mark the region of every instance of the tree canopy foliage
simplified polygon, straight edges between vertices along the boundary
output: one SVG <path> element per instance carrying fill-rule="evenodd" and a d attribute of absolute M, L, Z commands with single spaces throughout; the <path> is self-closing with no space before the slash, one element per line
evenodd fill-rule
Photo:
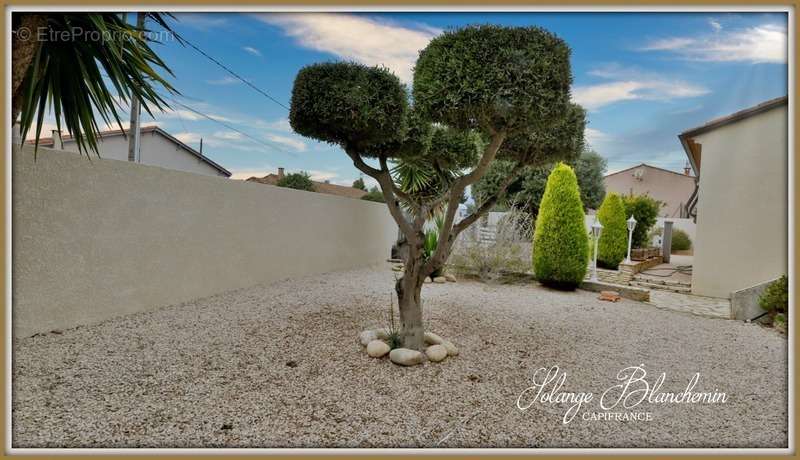
<path fill-rule="evenodd" d="M 362 200 L 369 201 L 385 203 L 385 199 L 382 192 L 376 187 L 372 187 L 366 194 L 361 197 Z"/>
<path fill-rule="evenodd" d="M 550 164 L 537 168 L 529 168 L 516 180 L 509 185 L 506 191 L 498 200 L 498 205 L 503 208 L 513 204 L 526 210 L 535 217 L 538 213 L 547 180 L 554 166 Z M 584 209 L 598 209 L 605 195 L 604 173 L 606 168 L 606 160 L 592 150 L 584 150 L 578 158 L 564 163 L 572 167 L 577 178 Z M 513 169 L 513 163 L 505 161 L 495 161 L 484 176 L 472 186 L 472 196 L 477 203 L 481 203 L 497 193 L 498 187 Z"/>
<path fill-rule="evenodd" d="M 404 274 L 396 285 L 405 341 L 417 349 L 423 344 L 419 295 L 424 278 L 442 269 L 457 235 L 490 209 L 505 189 L 529 167 L 535 168 L 558 161 L 576 161 L 584 147 L 585 110 L 570 101 L 571 76 L 569 47 L 564 41 L 542 28 L 480 25 L 446 31 L 429 42 L 416 61 L 411 95 L 388 69 L 347 62 L 313 64 L 300 70 L 293 86 L 289 123 L 298 134 L 340 146 L 362 173 L 374 178 L 409 247 Z M 476 182 L 497 161 L 507 162 L 508 174 L 497 186 L 497 191 L 458 223 L 454 220 L 466 188 Z M 443 216 L 434 252 L 428 256 L 423 255 L 425 221 L 438 212 Z"/>
<path fill-rule="evenodd" d="M 649 246 L 648 236 L 652 227 L 657 221 L 659 211 L 662 205 L 660 201 L 654 199 L 646 195 L 626 195 L 622 197 L 625 206 L 627 218 L 634 217 L 637 222 L 632 235 L 632 247 L 636 248 L 640 248 Z"/>
<path fill-rule="evenodd" d="M 277 186 L 307 191 L 315 191 L 314 185 L 308 173 L 304 171 L 299 171 L 301 172 L 287 174 L 278 180 L 276 184 Z"/>
<path fill-rule="evenodd" d="M 362 177 L 357 178 L 352 184 L 352 187 L 360 190 L 367 191 L 367 188 Z"/>

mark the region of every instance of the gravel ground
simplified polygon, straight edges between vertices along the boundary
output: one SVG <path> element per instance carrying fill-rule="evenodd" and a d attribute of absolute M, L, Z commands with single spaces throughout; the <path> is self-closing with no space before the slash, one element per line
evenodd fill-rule
<path fill-rule="evenodd" d="M 454 342 L 462 353 L 441 363 L 402 368 L 387 361 L 369 358 L 356 340 L 361 329 L 382 325 L 393 277 L 386 266 L 303 278 L 245 289 L 83 327 L 14 341 L 13 445 L 19 447 L 787 447 L 787 345 L 785 337 L 761 326 L 660 310 L 634 301 L 601 302 L 590 292 L 561 293 L 533 285 L 487 285 L 472 281 L 424 285 L 427 328 Z M 662 371 L 667 376 L 661 391 L 682 392 L 695 372 L 702 373 L 694 391 L 724 391 L 728 397 L 726 404 L 641 404 L 636 410 L 650 412 L 652 421 L 586 421 L 581 414 L 602 412 L 596 401 L 622 368 L 643 364 L 651 384 Z M 534 369 L 556 365 L 569 374 L 561 391 L 592 392 L 596 395 L 568 425 L 561 422 L 568 405 L 535 403 L 525 412 L 516 407 L 518 395 L 530 385 Z"/>

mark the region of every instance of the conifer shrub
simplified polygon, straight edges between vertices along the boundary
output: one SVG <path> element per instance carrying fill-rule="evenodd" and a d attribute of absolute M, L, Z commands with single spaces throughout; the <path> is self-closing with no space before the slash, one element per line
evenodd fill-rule
<path fill-rule="evenodd" d="M 585 277 L 587 268 L 589 251 L 588 235 L 585 228 L 583 206 L 576 176 L 572 168 L 560 162 L 549 175 L 535 225 L 533 249 L 533 267 L 536 278 L 544 285 L 560 289 L 574 290 Z"/>
<path fill-rule="evenodd" d="M 689 236 L 685 231 L 678 229 L 673 229 L 672 234 L 671 247 L 671 251 L 685 251 L 691 249 L 692 245 L 691 240 Z"/>
<path fill-rule="evenodd" d="M 616 270 L 621 261 L 625 258 L 627 249 L 627 243 L 628 233 L 626 219 L 626 210 L 623 202 L 621 198 L 618 194 L 612 192 L 607 194 L 597 213 L 597 217 L 603 227 L 598 244 L 598 266 L 605 268 Z"/>

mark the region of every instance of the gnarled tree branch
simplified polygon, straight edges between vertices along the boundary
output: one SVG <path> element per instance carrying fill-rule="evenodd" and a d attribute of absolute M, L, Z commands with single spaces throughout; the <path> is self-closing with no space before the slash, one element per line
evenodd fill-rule
<path fill-rule="evenodd" d="M 472 213 L 453 226 L 453 241 L 463 231 L 493 207 L 511 184 L 515 182 L 522 174 L 526 167 L 517 164 L 512 171 L 500 185 L 497 191 L 485 201 Z"/>
<path fill-rule="evenodd" d="M 441 266 L 449 253 L 452 239 L 452 228 L 461 195 L 467 186 L 475 182 L 485 174 L 506 137 L 506 131 L 492 133 L 492 141 L 485 149 L 477 165 L 471 172 L 460 177 L 456 180 L 451 189 L 444 221 L 437 244 L 437 248 L 434 254 L 426 264 L 424 270 L 428 274 L 433 272 L 435 268 Z"/>
<path fill-rule="evenodd" d="M 394 193 L 395 186 L 388 169 L 382 167 L 380 170 L 372 167 L 365 163 L 359 154 L 348 149 L 344 150 L 352 160 L 355 167 L 364 173 L 373 178 L 378 182 L 390 213 L 409 242 L 411 244 L 421 244 L 421 237 L 408 220 L 404 216 Z"/>

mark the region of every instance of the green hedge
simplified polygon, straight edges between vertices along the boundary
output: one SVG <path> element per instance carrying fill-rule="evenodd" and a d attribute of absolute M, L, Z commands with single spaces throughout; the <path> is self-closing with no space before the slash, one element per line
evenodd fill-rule
<path fill-rule="evenodd" d="M 671 247 L 671 251 L 682 251 L 691 249 L 692 245 L 691 239 L 685 231 L 678 229 L 673 229 L 672 234 Z"/>
<path fill-rule="evenodd" d="M 374 186 L 369 190 L 369 192 L 362 196 L 361 199 L 362 200 L 385 203 L 385 199 L 381 190 Z"/>
<path fill-rule="evenodd" d="M 575 289 L 585 277 L 588 261 L 589 247 L 588 236 L 584 225 L 584 212 L 576 176 L 572 168 L 560 162 L 549 175 L 537 218 L 534 235 L 533 254 L 533 267 L 536 278 L 544 285 L 562 289 Z"/>
<path fill-rule="evenodd" d="M 618 194 L 612 192 L 607 194 L 597 213 L 597 217 L 603 227 L 598 244 L 598 266 L 611 269 L 617 269 L 620 262 L 625 258 L 627 250 L 627 243 L 628 233 L 626 221 L 626 212 L 625 207 L 621 198 Z"/>
<path fill-rule="evenodd" d="M 293 189 L 309 191 L 315 191 L 315 187 L 308 173 L 304 171 L 297 173 L 290 173 L 279 179 L 276 185 L 280 187 L 292 188 Z"/>
<path fill-rule="evenodd" d="M 761 308 L 772 313 L 787 313 L 788 309 L 788 277 L 784 275 L 769 285 L 760 296 L 759 301 Z"/>
<path fill-rule="evenodd" d="M 632 248 L 642 248 L 651 246 L 648 238 L 650 230 L 657 221 L 658 213 L 662 205 L 660 201 L 654 199 L 646 195 L 626 195 L 623 199 L 627 218 L 634 217 L 637 222 L 633 232 L 632 243 Z"/>

